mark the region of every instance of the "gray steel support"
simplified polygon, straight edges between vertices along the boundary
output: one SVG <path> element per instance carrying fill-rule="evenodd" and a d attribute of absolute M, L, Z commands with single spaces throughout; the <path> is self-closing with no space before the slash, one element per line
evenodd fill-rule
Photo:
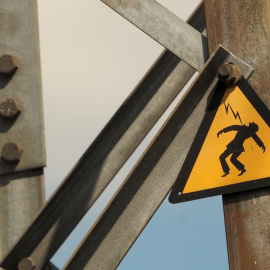
<path fill-rule="evenodd" d="M 103 2 L 129 21 L 163 46 L 172 52 L 199 72 L 208 58 L 208 50 L 206 37 L 165 8 L 157 2 L 153 0 L 107 0 L 100 0 Z"/>
<path fill-rule="evenodd" d="M 40 209 L 44 202 L 43 169 L 38 169 L 34 171 L 19 173 L 0 177 L 0 255 L 1 259 L 5 256 L 19 238 L 24 231 L 33 220 L 36 214 Z"/>
<path fill-rule="evenodd" d="M 41 77 L 40 66 L 39 43 L 36 0 L 28 0 L 24 1 L 14 0 L 1 0 L 0 6 L 0 66 L 4 68 L 11 65 L 10 61 L 5 61 L 1 56 L 6 55 L 15 56 L 18 67 L 19 68 L 10 74 L 2 73 L 0 68 L 0 114 L 0 132 L 1 136 L 0 143 L 0 153 L 6 143 L 13 142 L 19 144 L 23 151 L 19 162 L 14 164 L 7 163 L 1 156 L 0 161 L 0 175 L 21 171 L 29 170 L 37 168 L 41 168 L 45 166 L 45 160 L 43 118 L 43 108 L 41 92 Z M 2 116 L 4 112 L 10 111 L 7 106 L 5 110 L 3 106 L 6 100 L 11 100 L 16 101 L 21 108 L 21 113 L 13 119 Z"/>
<path fill-rule="evenodd" d="M 158 60 L 142 81 L 123 104 L 73 169 L 56 192 L 50 199 L 46 205 L 20 240 L 6 258 L 2 261 L 1 266 L 10 270 L 16 269 L 17 264 L 21 258 L 30 256 L 36 263 L 36 270 L 43 269 L 53 255 L 83 216 L 92 205 L 148 132 L 174 98 L 195 72 L 192 68 L 182 61 L 176 56 L 167 50 Z M 204 31 L 204 10 L 201 6 L 189 22 L 195 27 Z"/>
<path fill-rule="evenodd" d="M 164 125 L 117 192 L 113 198 L 89 232 L 74 255 L 63 269 L 68 270 L 79 269 L 96 269 L 111 270 L 116 268 L 151 218 L 169 192 L 177 177 L 203 118 L 207 104 L 209 95 L 214 85 L 217 81 L 216 75 L 219 66 L 226 62 L 234 62 L 242 71 L 247 78 L 252 72 L 252 68 L 248 66 L 222 48 L 221 46 L 202 71 L 199 76 L 176 107 L 174 111 Z"/>
<path fill-rule="evenodd" d="M 14 99 L 20 103 L 22 112 L 13 119 L 7 119 L 3 116 L 0 116 L 0 153 L 3 146 L 10 141 L 18 143 L 23 149 L 23 153 L 18 163 L 8 163 L 1 156 L 0 161 L 0 258 L 3 258 L 19 238 L 32 221 L 44 202 L 43 170 L 42 168 L 45 162 L 43 132 L 43 126 L 41 96 L 41 84 L 39 50 L 37 16 L 37 8 L 35 0 L 0 0 L 0 63 L 1 67 L 0 74 L 0 104 L 8 98 Z M 8 55 L 15 56 L 18 65 L 18 69 L 14 68 L 11 58 L 1 55 Z M 11 153 L 18 159 L 18 155 L 16 156 L 16 149 L 10 149 L 5 153 L 9 156 Z M 1 105 L 1 114 L 6 110 Z"/>
<path fill-rule="evenodd" d="M 243 60 L 250 64 L 254 69 L 254 75 L 250 78 L 249 82 L 266 105 L 270 108 L 270 93 L 269 89 L 270 81 L 270 59 L 269 55 L 270 41 L 270 26 L 269 22 L 270 10 L 270 6 L 269 1 L 253 0 L 234 0 L 230 1 L 224 0 L 215 1 L 205 0 L 207 25 L 210 53 L 214 48 L 219 43 L 225 46 L 231 51 L 236 54 Z M 223 196 L 224 211 L 229 259 L 230 270 L 243 269 L 270 269 L 270 244 L 269 240 L 270 220 L 270 187 L 244 192 Z"/>

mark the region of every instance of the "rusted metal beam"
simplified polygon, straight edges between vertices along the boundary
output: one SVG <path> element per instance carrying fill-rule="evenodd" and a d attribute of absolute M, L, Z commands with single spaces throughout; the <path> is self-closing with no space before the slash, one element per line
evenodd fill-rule
<path fill-rule="evenodd" d="M 210 52 L 219 44 L 223 45 L 243 60 L 251 65 L 255 71 L 249 82 L 266 105 L 270 108 L 270 93 L 269 89 L 270 81 L 270 59 L 269 55 L 270 41 L 270 26 L 269 22 L 270 10 L 270 6 L 268 1 L 254 0 L 221 0 L 215 1 L 209 0 L 205 0 L 208 39 Z M 270 269 L 270 244 L 269 240 L 270 220 L 270 187 L 235 194 L 223 196 L 224 211 L 226 228 L 230 270 L 242 269 Z"/>
<path fill-rule="evenodd" d="M 107 0 L 100 0 L 103 2 L 129 21 L 152 38 L 179 57 L 181 59 L 197 70 L 201 70 L 208 57 L 206 37 L 165 8 L 157 2 L 153 0 Z"/>
<path fill-rule="evenodd" d="M 177 177 L 203 118 L 209 95 L 217 81 L 216 75 L 219 66 L 225 62 L 233 62 L 239 66 L 245 76 L 249 76 L 252 72 L 252 69 L 220 47 L 202 71 L 200 75 L 189 89 L 182 100 L 178 104 L 166 123 L 157 135 L 124 182 L 92 228 L 84 239 L 77 251 L 63 269 L 67 270 L 78 269 L 88 270 L 93 269 L 111 270 L 116 268 L 151 218 L 169 192 Z"/>
<path fill-rule="evenodd" d="M 0 163 L 0 261 L 7 254 L 18 239 L 25 230 L 31 223 L 35 216 L 42 206 L 45 200 L 44 196 L 43 167 L 45 164 L 43 129 L 43 119 L 41 99 L 41 87 L 40 64 L 38 33 L 37 8 L 36 0 L 21 1 L 19 0 L 1 0 L 0 5 L 0 113 L 0 150 L 1 154 Z"/>
<path fill-rule="evenodd" d="M 159 59 L 140 84 L 120 108 L 87 151 L 56 192 L 14 248 L 2 262 L 1 266 L 10 270 L 15 269 L 21 258 L 30 256 L 36 264 L 35 270 L 41 270 L 46 264 L 83 216 L 99 196 L 144 137 L 167 107 L 193 74 L 196 71 L 182 61 L 176 56 L 167 50 Z M 204 8 L 200 7 L 194 16 L 190 20 L 191 25 L 202 31 L 204 28 Z"/>

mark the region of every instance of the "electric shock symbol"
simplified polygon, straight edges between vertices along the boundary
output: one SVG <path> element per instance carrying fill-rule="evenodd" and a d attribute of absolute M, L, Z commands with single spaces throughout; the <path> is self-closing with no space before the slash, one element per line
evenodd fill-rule
<path fill-rule="evenodd" d="M 243 145 L 245 140 L 251 137 L 255 141 L 258 146 L 262 148 L 264 154 L 265 150 L 265 146 L 263 142 L 261 140 L 256 133 L 257 132 L 259 128 L 257 124 L 253 122 L 248 125 L 250 126 L 242 125 L 243 126 L 238 125 L 234 125 L 227 127 L 223 129 L 217 133 L 217 137 L 218 137 L 223 133 L 225 133 L 231 131 L 237 131 L 237 132 L 234 139 L 228 144 L 226 149 L 219 157 L 222 168 L 225 174 L 221 176 L 224 177 L 229 174 L 230 170 L 230 169 L 227 162 L 226 163 L 226 158 L 231 155 L 230 161 L 240 172 L 239 176 L 246 172 L 245 166 L 237 159 L 245 150 Z"/>
<path fill-rule="evenodd" d="M 233 109 L 229 103 L 228 104 L 227 106 L 224 102 L 226 113 L 227 115 L 228 113 L 229 108 L 230 108 L 232 113 L 233 113 L 234 118 L 237 119 L 237 117 L 240 121 L 242 125 L 243 124 L 239 113 L 238 110 L 236 114 Z"/>

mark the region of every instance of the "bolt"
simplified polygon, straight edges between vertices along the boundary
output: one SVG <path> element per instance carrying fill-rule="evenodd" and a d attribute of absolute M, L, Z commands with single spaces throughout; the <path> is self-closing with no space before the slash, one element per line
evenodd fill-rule
<path fill-rule="evenodd" d="M 219 74 L 220 77 L 226 79 L 231 75 L 232 71 L 232 67 L 230 65 L 226 64 L 225 64 L 221 66 L 220 66 L 218 70 Z"/>
<path fill-rule="evenodd" d="M 21 108 L 18 102 L 12 99 L 6 99 L 5 101 L 0 104 L 0 114 L 4 117 L 9 119 L 13 119 L 17 117 L 21 112 Z"/>
<path fill-rule="evenodd" d="M 242 75 L 240 69 L 232 63 L 226 63 L 224 64 L 218 68 L 218 77 L 225 85 L 230 86 L 234 85 L 241 79 Z"/>
<path fill-rule="evenodd" d="M 32 258 L 28 257 L 26 258 L 22 258 L 18 264 L 18 269 L 21 270 L 34 270 L 35 268 L 35 264 Z"/>
<path fill-rule="evenodd" d="M 9 163 L 17 163 L 21 160 L 22 152 L 23 154 L 23 149 L 18 143 L 14 142 L 9 142 L 4 145 L 2 151 L 2 156 L 5 161 Z"/>
<path fill-rule="evenodd" d="M 17 61 L 15 57 L 10 55 L 2 55 L 0 58 L 0 71 L 2 74 L 9 75 L 16 71 L 18 67 Z"/>

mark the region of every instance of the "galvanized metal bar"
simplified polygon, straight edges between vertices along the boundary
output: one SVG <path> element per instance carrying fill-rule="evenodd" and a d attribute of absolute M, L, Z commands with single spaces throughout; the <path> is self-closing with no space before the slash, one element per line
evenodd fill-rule
<path fill-rule="evenodd" d="M 270 9 L 269 1 L 249 0 L 235 0 L 229 1 L 223 0 L 215 1 L 205 0 L 208 35 L 210 52 L 219 43 L 225 46 L 230 50 L 252 66 L 255 71 L 249 82 L 266 105 L 270 108 L 270 97 L 269 93 L 270 77 L 269 53 L 270 41 L 270 27 L 269 23 Z M 236 194 L 223 196 L 224 211 L 226 228 L 230 270 L 243 269 L 270 269 L 270 247 L 269 243 L 270 215 L 270 188 L 267 187 L 256 190 L 243 192 Z"/>
<path fill-rule="evenodd" d="M 36 169 L 36 170 L 7 175 L 0 177 L 0 258 L 3 259 L 11 249 L 25 230 L 32 222 L 36 214 L 40 209 L 45 201 L 44 194 L 43 169 Z"/>
<path fill-rule="evenodd" d="M 0 105 L 0 131 L 1 135 L 0 146 L 0 152 L 8 142 L 14 142 L 21 147 L 23 151 L 18 163 L 12 163 L 6 162 L 5 157 L 2 153 L 0 160 L 0 175 L 15 172 L 29 170 L 44 167 L 45 163 L 43 118 L 43 109 L 41 91 L 41 80 L 38 32 L 37 9 L 35 0 L 21 1 L 2 0 L 0 6 L 0 37 Z M 15 102 L 22 109 L 18 116 L 14 115 L 10 120 L 10 112 L 14 110 L 14 104 L 9 101 Z M 6 73 L 5 68 L 16 65 L 12 61 L 15 57 L 18 68 Z M 7 58 L 8 55 L 13 57 Z"/>
<path fill-rule="evenodd" d="M 43 268 L 83 216 L 92 205 L 128 158 L 167 107 L 189 79 L 196 71 L 167 50 L 159 59 L 135 90 L 117 112 L 64 181 L 27 231 L 1 264 L 2 267 L 9 269 L 14 269 L 21 258 L 30 256 L 36 263 L 36 270 Z M 204 8 L 200 7 L 196 13 L 191 19 L 192 26 L 197 27 L 202 30 L 204 29 Z"/>
<path fill-rule="evenodd" d="M 38 31 L 36 1 L 2 0 L 0 4 L 0 112 L 0 150 L 1 154 L 0 161 L 0 260 L 6 255 L 21 235 L 30 224 L 37 213 L 44 203 L 44 198 L 43 167 L 45 163 L 43 129 L 43 122 L 41 98 L 41 88 Z M 16 108 L 20 103 L 21 113 L 16 112 Z M 20 158 L 20 147 L 24 149 Z M 9 163 L 6 161 L 12 161 L 16 163 Z M 12 142 L 14 144 L 6 144 Z"/>
<path fill-rule="evenodd" d="M 253 72 L 251 68 L 229 53 L 224 49 L 221 46 L 210 60 L 200 75 L 187 92 L 183 100 L 181 100 L 163 127 L 129 175 L 97 221 L 93 226 L 76 252 L 67 264 L 63 269 L 67 270 L 76 269 L 96 269 L 111 270 L 116 268 L 130 248 L 133 243 L 147 224 L 172 187 L 177 178 L 204 115 L 208 100 L 209 95 L 214 85 L 217 81 L 216 75 L 219 66 L 225 62 L 233 62 L 240 67 L 244 75 L 248 76 Z"/>
<path fill-rule="evenodd" d="M 129 21 L 156 41 L 179 57 L 184 61 L 197 70 L 201 70 L 208 57 L 207 49 L 208 50 L 206 37 L 187 24 L 154 0 L 132 0 L 134 1 L 126 0 L 100 0 L 114 10 Z"/>

